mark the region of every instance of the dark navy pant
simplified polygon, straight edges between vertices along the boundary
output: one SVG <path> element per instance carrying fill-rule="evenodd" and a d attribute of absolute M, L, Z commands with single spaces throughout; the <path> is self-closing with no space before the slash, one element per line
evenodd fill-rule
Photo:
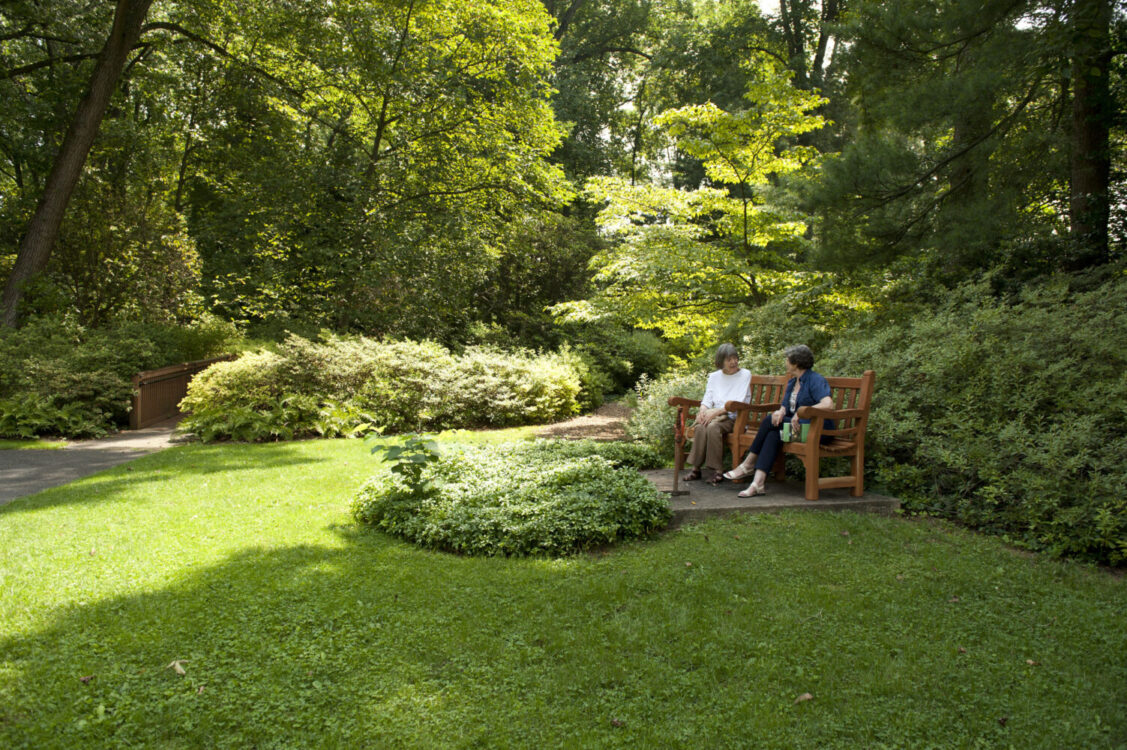
<path fill-rule="evenodd" d="M 757 454 L 755 468 L 769 474 L 781 449 L 782 440 L 781 436 L 782 426 L 792 419 L 794 415 L 789 415 L 776 426 L 772 424 L 771 414 L 767 414 L 762 420 L 755 438 L 748 452 Z M 823 435 L 821 441 L 823 443 L 831 442 L 834 437 Z M 825 427 L 832 430 L 832 422 Z"/>
<path fill-rule="evenodd" d="M 757 455 L 755 469 L 770 473 L 781 448 L 781 430 L 785 420 L 777 426 L 773 425 L 771 415 L 767 414 L 761 422 L 757 433 L 750 448 L 749 452 Z"/>

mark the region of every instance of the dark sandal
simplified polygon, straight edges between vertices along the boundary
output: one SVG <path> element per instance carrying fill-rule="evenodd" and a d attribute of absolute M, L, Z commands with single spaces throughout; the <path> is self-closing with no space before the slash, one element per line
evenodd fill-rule
<path fill-rule="evenodd" d="M 721 484 L 727 480 L 723 472 L 717 471 L 707 483 L 713 486 L 717 486 Z"/>
<path fill-rule="evenodd" d="M 693 469 L 687 474 L 682 477 L 682 481 L 693 481 L 700 480 L 702 476 L 700 469 Z"/>

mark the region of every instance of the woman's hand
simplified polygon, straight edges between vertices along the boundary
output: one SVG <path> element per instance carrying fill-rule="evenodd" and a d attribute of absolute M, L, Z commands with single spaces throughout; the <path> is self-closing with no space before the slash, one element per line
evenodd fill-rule
<path fill-rule="evenodd" d="M 781 408 L 771 413 L 772 423 L 775 426 L 779 426 L 783 421 L 786 413 L 784 408 L 780 407 Z"/>
<path fill-rule="evenodd" d="M 702 409 L 698 413 L 696 423 L 700 426 L 706 426 L 723 412 L 723 409 Z"/>

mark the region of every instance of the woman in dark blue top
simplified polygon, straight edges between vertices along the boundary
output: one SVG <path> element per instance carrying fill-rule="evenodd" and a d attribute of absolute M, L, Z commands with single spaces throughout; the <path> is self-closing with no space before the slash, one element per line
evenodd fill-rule
<path fill-rule="evenodd" d="M 799 420 L 796 412 L 799 407 L 808 406 L 832 409 L 833 405 L 830 386 L 824 377 L 812 370 L 814 360 L 812 351 L 805 345 L 788 347 L 785 353 L 785 366 L 788 379 L 781 408 L 764 417 L 748 454 L 738 467 L 723 476 L 730 480 L 738 480 L 748 475 L 754 466 L 755 473 L 751 485 L 739 494 L 742 498 L 766 494 L 765 484 L 767 475 L 776 460 L 782 441 L 781 433 L 783 424 L 790 420 L 792 433 L 798 433 L 806 419 Z M 827 420 L 825 429 L 835 429 L 832 420 Z M 823 440 L 833 440 L 824 436 Z"/>

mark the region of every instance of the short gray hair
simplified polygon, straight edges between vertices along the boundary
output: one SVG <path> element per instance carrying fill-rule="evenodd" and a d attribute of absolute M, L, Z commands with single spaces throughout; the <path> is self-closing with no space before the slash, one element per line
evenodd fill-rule
<path fill-rule="evenodd" d="M 719 346 L 715 355 L 714 362 L 716 369 L 722 369 L 727 359 L 732 356 L 739 357 L 738 351 L 734 345 L 730 343 L 724 343 Z"/>
<path fill-rule="evenodd" d="M 795 345 L 785 349 L 785 357 L 791 364 L 803 370 L 808 370 L 812 368 L 814 364 L 814 356 L 812 351 L 807 345 Z"/>

